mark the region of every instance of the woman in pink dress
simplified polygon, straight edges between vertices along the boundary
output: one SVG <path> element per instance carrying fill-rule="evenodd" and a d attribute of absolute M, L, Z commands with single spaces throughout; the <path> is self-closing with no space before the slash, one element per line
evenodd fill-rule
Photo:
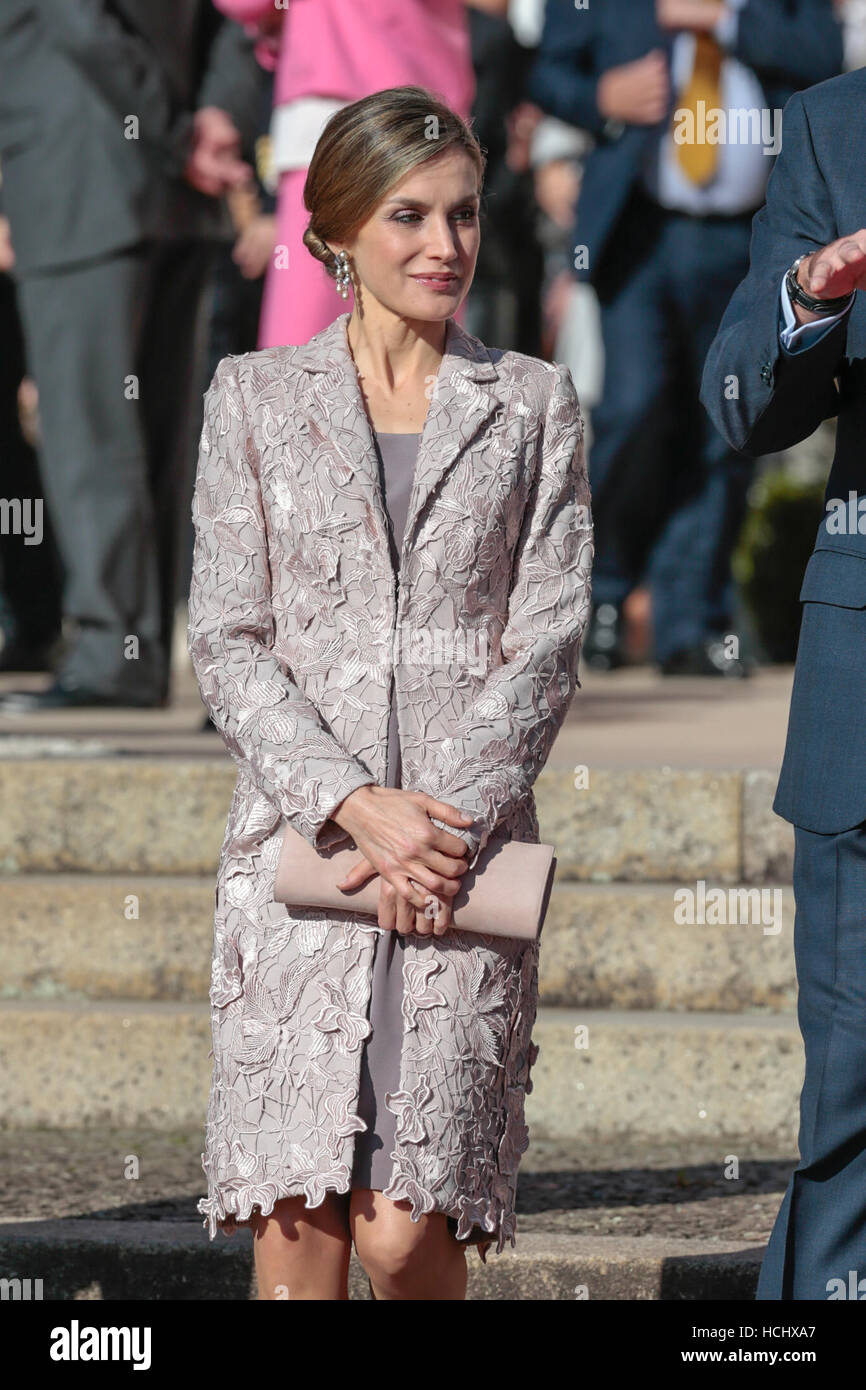
<path fill-rule="evenodd" d="M 278 174 L 277 241 L 267 274 L 259 335 L 259 347 L 304 343 L 335 317 L 333 282 L 322 267 L 312 263 L 302 241 L 309 219 L 302 199 L 307 168 L 324 125 L 336 110 L 366 95 L 390 87 L 416 84 L 432 91 L 461 116 L 468 117 L 474 94 L 474 76 L 463 0 L 288 0 L 288 8 L 275 9 L 273 0 L 214 0 L 216 7 L 235 20 L 253 28 L 260 38 L 259 57 L 276 65 L 272 143 L 274 170 Z"/>

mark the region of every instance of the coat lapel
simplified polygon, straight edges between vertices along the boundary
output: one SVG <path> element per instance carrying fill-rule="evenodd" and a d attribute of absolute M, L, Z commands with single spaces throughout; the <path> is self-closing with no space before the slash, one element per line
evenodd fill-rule
<path fill-rule="evenodd" d="M 310 389 L 297 397 L 298 426 L 356 478 L 370 500 L 384 566 L 393 571 L 388 540 L 388 528 L 375 445 L 347 335 L 348 313 L 344 313 L 294 353 L 294 363 L 312 375 Z M 415 527 L 432 492 L 501 403 L 494 386 L 500 376 L 485 345 L 450 318 L 446 322 L 446 343 L 420 440 L 404 536 L 403 558 L 412 544 Z"/>

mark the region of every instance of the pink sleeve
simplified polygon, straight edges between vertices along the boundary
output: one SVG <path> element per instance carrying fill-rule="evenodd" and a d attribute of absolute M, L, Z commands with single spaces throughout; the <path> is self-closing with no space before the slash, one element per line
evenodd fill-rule
<path fill-rule="evenodd" d="M 273 0 L 212 0 L 216 9 L 241 24 L 252 24 L 272 15 L 274 11 Z"/>
<path fill-rule="evenodd" d="M 280 39 L 279 32 L 269 35 L 264 35 L 254 32 L 259 22 L 274 15 L 273 0 L 213 0 L 215 8 L 237 23 L 242 25 L 253 34 L 257 41 L 254 48 L 255 56 L 260 66 L 267 71 L 274 71 L 278 68 Z M 285 10 L 277 13 L 285 14 Z"/>

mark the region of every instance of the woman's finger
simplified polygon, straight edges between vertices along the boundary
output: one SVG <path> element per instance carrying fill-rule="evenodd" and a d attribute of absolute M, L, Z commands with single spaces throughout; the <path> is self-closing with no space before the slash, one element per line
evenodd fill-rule
<path fill-rule="evenodd" d="M 426 904 L 427 890 L 420 886 L 415 887 L 408 875 L 401 874 L 394 877 L 391 881 L 396 891 L 397 896 L 400 897 L 414 908 L 423 911 Z"/>
<path fill-rule="evenodd" d="M 472 824 L 474 820 L 473 816 L 456 808 L 445 802 L 436 799 L 424 793 L 419 793 L 424 809 L 428 815 L 444 821 L 448 824 L 461 828 L 465 828 Z"/>
<path fill-rule="evenodd" d="M 395 929 L 401 935 L 408 935 L 413 933 L 415 929 L 416 908 L 398 893 L 396 901 L 396 916 Z"/>
<path fill-rule="evenodd" d="M 416 882 L 419 888 L 425 895 L 431 893 L 448 900 L 456 896 L 461 886 L 461 879 L 457 877 L 447 877 L 431 872 L 422 861 L 411 861 L 406 867 L 407 876 Z"/>
<path fill-rule="evenodd" d="M 429 847 L 456 860 L 466 859 L 468 852 L 467 843 L 458 836 L 434 826 L 434 834 Z"/>
<path fill-rule="evenodd" d="M 378 872 L 366 857 L 362 857 L 360 861 L 337 883 L 337 887 L 344 891 L 358 887 Z"/>
<path fill-rule="evenodd" d="M 450 900 L 437 898 L 431 894 L 432 904 L 428 910 L 434 935 L 441 936 L 453 925 L 453 910 Z M 431 906 L 435 905 L 436 910 Z"/>
<path fill-rule="evenodd" d="M 426 903 L 423 914 L 425 921 L 425 927 L 421 934 L 430 935 L 442 935 L 453 922 L 453 910 L 449 899 L 438 896 L 429 892 L 426 896 Z"/>
<path fill-rule="evenodd" d="M 396 914 L 397 894 L 391 885 L 383 878 L 380 883 L 378 910 L 378 925 L 387 930 L 393 930 L 396 922 Z"/>
<path fill-rule="evenodd" d="M 465 854 L 455 855 L 436 849 L 432 849 L 424 853 L 423 860 L 419 860 L 429 872 L 458 883 L 468 866 L 468 861 Z"/>

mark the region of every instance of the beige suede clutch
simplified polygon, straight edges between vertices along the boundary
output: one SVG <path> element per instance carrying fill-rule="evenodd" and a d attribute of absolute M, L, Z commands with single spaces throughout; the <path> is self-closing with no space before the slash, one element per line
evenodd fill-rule
<path fill-rule="evenodd" d="M 453 899 L 453 927 L 463 931 L 502 937 L 533 940 L 540 934 L 546 912 L 556 864 L 553 845 L 522 842 L 492 835 L 473 867 L 463 875 L 459 892 Z M 295 907 L 335 909 L 378 917 L 379 875 L 352 891 L 344 893 L 335 886 L 362 857 L 357 847 L 342 846 L 328 850 L 318 850 L 286 823 L 275 879 L 274 900 Z"/>

